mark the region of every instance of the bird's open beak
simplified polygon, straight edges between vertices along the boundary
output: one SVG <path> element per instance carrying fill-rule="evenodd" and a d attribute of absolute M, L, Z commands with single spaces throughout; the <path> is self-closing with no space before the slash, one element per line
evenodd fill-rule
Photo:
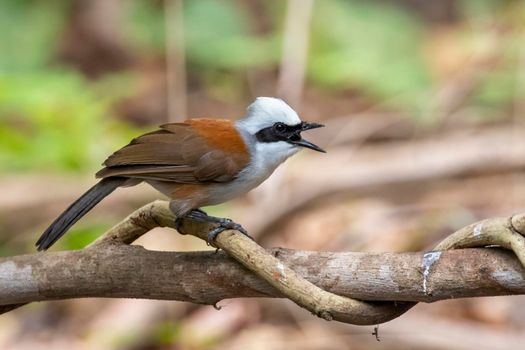
<path fill-rule="evenodd" d="M 296 145 L 314 150 L 320 152 L 325 153 L 327 152 L 318 146 L 306 140 L 301 138 L 301 139 L 297 141 L 293 141 L 292 143 Z M 304 131 L 317 128 L 324 127 L 324 125 L 316 123 L 301 122 L 301 131 Z"/>

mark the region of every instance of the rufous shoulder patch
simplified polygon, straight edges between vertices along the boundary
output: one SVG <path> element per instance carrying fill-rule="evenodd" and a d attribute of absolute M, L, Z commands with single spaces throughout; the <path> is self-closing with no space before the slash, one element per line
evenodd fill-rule
<path fill-rule="evenodd" d="M 201 119 L 189 119 L 185 121 L 187 124 L 191 125 L 194 130 L 200 136 L 212 147 L 223 151 L 228 154 L 235 154 L 238 156 L 245 156 L 249 159 L 249 151 L 245 143 L 237 129 L 235 127 L 232 121 L 224 119 L 207 119 L 203 118 Z"/>

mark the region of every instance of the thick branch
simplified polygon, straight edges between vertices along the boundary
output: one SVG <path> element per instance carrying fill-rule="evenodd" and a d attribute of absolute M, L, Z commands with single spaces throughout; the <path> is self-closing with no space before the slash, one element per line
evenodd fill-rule
<path fill-rule="evenodd" d="M 225 298 L 250 297 L 282 297 L 279 292 L 222 252 L 216 253 L 211 251 L 182 253 L 150 251 L 138 246 L 105 244 L 82 250 L 25 255 L 0 259 L 0 304 L 15 304 L 37 301 L 85 297 L 124 297 L 186 301 L 207 304 L 213 304 Z M 366 300 L 422 301 L 427 302 L 453 298 L 521 294 L 525 294 L 525 271 L 512 253 L 497 249 L 466 249 L 443 252 L 427 279 L 427 293 L 423 291 L 423 253 L 352 253 L 312 252 L 275 249 L 270 252 L 275 255 L 284 263 L 309 281 L 324 289 L 340 295 Z"/>
<path fill-rule="evenodd" d="M 90 247 L 81 251 L 19 256 L 0 260 L 0 277 L 9 282 L 0 284 L 0 303 L 7 311 L 27 301 L 93 296 L 136 297 L 183 300 L 201 303 L 215 302 L 226 297 L 253 296 L 285 296 L 323 318 L 356 324 L 372 324 L 385 322 L 399 316 L 413 306 L 415 302 L 365 302 L 353 298 L 393 300 L 421 300 L 428 301 L 451 297 L 523 293 L 522 267 L 525 263 L 525 215 L 484 220 L 457 231 L 440 244 L 436 249 L 445 250 L 496 244 L 514 251 L 522 265 L 501 252 L 469 250 L 460 255 L 456 252 L 433 252 L 422 254 L 380 254 L 291 252 L 282 250 L 268 252 L 238 231 L 225 231 L 216 238 L 215 244 L 263 280 L 259 279 L 221 254 L 203 253 L 184 254 L 156 252 L 126 245 L 154 227 L 161 226 L 174 227 L 174 218 L 166 202 L 157 201 L 141 208 L 105 234 Z M 206 240 L 210 225 L 185 220 L 180 228 L 186 232 Z M 351 286 L 359 286 L 350 298 L 345 296 Z M 445 276 L 448 270 L 449 276 L 443 279 L 443 288 L 437 289 L 439 278 Z M 391 289 L 388 295 L 382 295 L 388 285 Z M 364 281 L 360 284 L 355 283 L 357 275 Z M 475 257 L 465 257 L 466 254 L 479 254 Z M 403 292 L 412 296 L 402 298 Z M 484 259 L 487 265 L 479 265 Z M 445 271 L 435 272 L 441 267 Z"/>

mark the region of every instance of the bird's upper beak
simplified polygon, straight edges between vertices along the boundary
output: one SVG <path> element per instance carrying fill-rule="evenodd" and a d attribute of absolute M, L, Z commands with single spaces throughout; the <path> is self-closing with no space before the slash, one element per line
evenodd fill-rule
<path fill-rule="evenodd" d="M 327 152 L 318 146 L 302 138 L 300 138 L 300 139 L 296 141 L 292 141 L 292 143 L 296 145 L 314 150 L 320 152 L 325 153 Z M 318 123 L 314 123 L 302 122 L 301 125 L 301 132 L 304 131 L 317 128 L 324 127 L 324 125 Z"/>

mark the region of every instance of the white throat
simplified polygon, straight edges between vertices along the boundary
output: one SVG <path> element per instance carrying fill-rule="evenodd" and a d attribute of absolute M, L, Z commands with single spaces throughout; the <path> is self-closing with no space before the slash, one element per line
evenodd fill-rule
<path fill-rule="evenodd" d="M 254 174 L 258 174 L 264 177 L 263 181 L 282 163 L 287 159 L 298 152 L 300 148 L 283 141 L 266 143 L 256 141 L 255 145 L 252 148 L 251 160 L 250 164 L 245 171 L 253 172 Z"/>
<path fill-rule="evenodd" d="M 300 149 L 282 141 L 281 142 L 267 143 L 256 142 L 251 144 L 250 149 L 251 157 L 249 165 L 240 172 L 233 181 L 216 187 L 211 198 L 210 205 L 220 203 L 231 199 L 246 193 L 260 185 L 263 182 L 272 174 L 277 167 L 289 157 L 299 151 Z"/>

